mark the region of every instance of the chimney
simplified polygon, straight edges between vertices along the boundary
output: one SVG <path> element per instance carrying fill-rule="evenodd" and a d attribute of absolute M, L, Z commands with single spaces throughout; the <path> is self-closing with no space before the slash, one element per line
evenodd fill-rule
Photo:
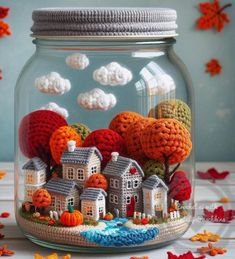
<path fill-rule="evenodd" d="M 112 161 L 115 162 L 117 161 L 119 154 L 118 152 L 113 152 L 111 153 L 112 159 Z"/>
<path fill-rule="evenodd" d="M 76 147 L 76 141 L 72 140 L 71 140 L 67 142 L 68 151 L 70 152 L 74 152 L 74 151 Z"/>

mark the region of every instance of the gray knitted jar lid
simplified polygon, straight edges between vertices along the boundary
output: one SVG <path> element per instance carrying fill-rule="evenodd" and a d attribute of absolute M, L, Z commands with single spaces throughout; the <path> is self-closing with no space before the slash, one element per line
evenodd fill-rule
<path fill-rule="evenodd" d="M 175 10 L 164 8 L 44 8 L 33 11 L 32 17 L 34 23 L 31 29 L 33 33 L 32 37 L 46 37 L 50 38 L 56 37 L 103 38 L 139 38 L 159 38 L 176 36 L 177 23 L 176 25 L 177 14 Z"/>

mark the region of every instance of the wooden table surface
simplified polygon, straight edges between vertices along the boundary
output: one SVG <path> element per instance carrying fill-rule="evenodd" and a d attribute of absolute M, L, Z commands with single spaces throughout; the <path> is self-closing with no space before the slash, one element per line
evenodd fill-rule
<path fill-rule="evenodd" d="M 82 258 L 92 259 L 99 258 L 122 259 L 129 259 L 132 255 L 141 256 L 145 255 L 149 256 L 149 259 L 167 259 L 167 251 L 171 251 L 177 254 L 181 254 L 190 250 L 195 253 L 197 247 L 205 246 L 206 244 L 198 242 L 192 242 L 188 239 L 196 233 L 205 230 L 211 231 L 221 235 L 221 241 L 216 243 L 216 245 L 227 249 L 227 253 L 223 255 L 219 255 L 215 258 L 231 259 L 235 259 L 235 220 L 228 224 L 206 222 L 201 220 L 202 211 L 204 207 L 208 207 L 211 209 L 222 204 L 216 202 L 222 197 L 229 197 L 232 201 L 224 205 L 225 209 L 230 208 L 235 209 L 235 163 L 214 163 L 197 163 L 197 169 L 204 171 L 213 166 L 220 170 L 228 170 L 232 173 L 224 180 L 218 181 L 215 184 L 207 180 L 196 179 L 195 187 L 196 213 L 196 217 L 192 225 L 185 235 L 174 243 L 172 245 L 156 250 L 126 254 L 110 255 L 74 254 L 72 252 L 72 258 Z M 25 259 L 34 258 L 33 255 L 37 252 L 45 256 L 57 251 L 55 251 L 38 246 L 32 243 L 25 238 L 17 227 L 14 215 L 14 188 L 13 163 L 4 163 L 0 163 L 0 170 L 4 170 L 7 171 L 7 175 L 0 181 L 0 213 L 3 211 L 7 211 L 11 213 L 11 217 L 4 219 L 0 218 L 0 221 L 6 226 L 0 232 L 5 235 L 4 239 L 0 241 L 0 246 L 4 244 L 8 244 L 9 248 L 15 251 L 15 255 L 11 258 Z M 66 254 L 62 252 L 58 252 L 59 255 Z M 199 256 L 196 252 L 194 256 Z M 208 254 L 206 258 L 211 258 Z"/>

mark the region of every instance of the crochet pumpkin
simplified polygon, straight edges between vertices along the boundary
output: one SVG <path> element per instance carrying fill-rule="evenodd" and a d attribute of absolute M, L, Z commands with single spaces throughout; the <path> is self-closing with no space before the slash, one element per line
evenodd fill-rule
<path fill-rule="evenodd" d="M 169 195 L 172 199 L 180 201 L 184 201 L 189 200 L 191 195 L 192 189 L 190 182 L 187 177 L 184 171 L 176 171 L 172 177 L 170 182 L 169 189 Z"/>
<path fill-rule="evenodd" d="M 146 178 L 150 177 L 152 175 L 156 175 L 163 180 L 164 180 L 165 174 L 165 167 L 163 163 L 156 160 L 149 160 L 144 164 L 143 169 L 145 177 Z"/>
<path fill-rule="evenodd" d="M 141 164 L 145 164 L 143 163 L 147 161 L 147 159 L 141 145 L 140 138 L 140 137 L 146 126 L 150 123 L 155 121 L 155 119 L 151 118 L 144 118 L 132 123 L 128 128 L 127 130 L 124 138 L 126 143 L 127 151 L 128 155 L 132 158 L 139 162 Z"/>
<path fill-rule="evenodd" d="M 39 157 L 45 162 L 48 163 L 51 155 L 49 142 L 52 134 L 55 130 L 62 126 L 66 126 L 67 124 L 66 120 L 61 116 L 53 111 L 43 110 L 39 110 L 32 112 L 27 115 L 21 120 L 19 128 L 19 146 L 22 153 L 28 158 Z"/>
<path fill-rule="evenodd" d="M 192 146 L 189 131 L 178 121 L 174 119 L 158 119 L 147 126 L 143 132 L 140 139 L 142 147 L 144 151 L 145 155 L 151 159 L 157 160 L 161 162 L 169 164 L 169 165 L 182 162 L 189 156 Z"/>
<path fill-rule="evenodd" d="M 191 117 L 191 111 L 188 105 L 184 102 L 180 100 L 176 99 L 171 99 L 173 100 L 168 100 L 160 102 L 156 107 L 151 109 L 148 115 L 149 117 L 158 118 L 156 119 L 163 118 L 173 118 L 179 121 L 190 131 L 192 118 Z"/>
<path fill-rule="evenodd" d="M 108 184 L 107 180 L 103 174 L 99 173 L 94 173 L 96 174 L 91 175 L 86 182 L 86 188 L 90 187 L 95 188 L 100 188 L 104 190 L 107 190 L 108 188 Z"/>
<path fill-rule="evenodd" d="M 52 156 L 56 163 L 59 164 L 61 163 L 61 157 L 64 151 L 66 150 L 68 141 L 71 140 L 77 141 L 76 142 L 76 147 L 80 147 L 82 145 L 82 141 L 81 138 L 72 127 L 68 126 L 63 126 L 56 130 L 52 135 L 50 139 L 50 147 Z"/>
<path fill-rule="evenodd" d="M 37 190 L 33 193 L 32 199 L 33 203 L 33 205 L 37 208 L 45 208 L 49 206 L 50 206 L 51 202 L 51 196 L 47 190 L 42 188 Z"/>
<path fill-rule="evenodd" d="M 85 125 L 81 123 L 77 123 L 70 126 L 80 135 L 80 136 L 82 140 L 83 142 L 87 136 L 91 133 L 91 130 Z"/>
<path fill-rule="evenodd" d="M 133 123 L 141 119 L 143 119 L 143 116 L 135 112 L 127 111 L 123 111 L 125 112 L 121 112 L 115 116 L 112 120 L 109 125 L 109 129 L 110 129 L 116 132 L 122 136 L 123 137 L 125 137 L 128 127 Z"/>
<path fill-rule="evenodd" d="M 83 215 L 80 211 L 76 210 L 70 205 L 68 206 L 68 210 L 63 212 L 60 218 L 60 220 L 61 224 L 68 227 L 72 227 L 77 226 L 83 224 Z"/>
<path fill-rule="evenodd" d="M 120 155 L 125 156 L 126 154 L 126 148 L 125 143 L 123 139 L 119 134 L 112 130 L 108 129 L 100 129 L 94 131 L 88 135 L 83 144 L 84 147 L 97 147 L 102 155 L 103 159 L 101 163 L 102 167 L 102 169 L 106 166 L 107 162 L 111 159 L 111 153 L 114 152 L 118 152 Z"/>

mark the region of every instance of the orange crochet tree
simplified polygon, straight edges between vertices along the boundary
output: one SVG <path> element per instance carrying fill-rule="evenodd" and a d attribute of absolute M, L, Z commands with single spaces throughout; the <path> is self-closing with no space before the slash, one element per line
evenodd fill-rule
<path fill-rule="evenodd" d="M 35 207 L 36 208 L 42 209 L 42 210 L 47 207 L 51 204 L 51 196 L 47 190 L 42 188 L 37 190 L 33 193 L 32 199 L 33 203 L 33 204 Z"/>
<path fill-rule="evenodd" d="M 87 187 L 97 188 L 101 188 L 105 190 L 109 189 L 108 188 L 108 184 L 107 180 L 103 174 L 99 173 L 94 173 L 96 174 L 91 175 L 86 182 L 86 187 L 89 188 Z"/>
<path fill-rule="evenodd" d="M 146 156 L 151 159 L 157 160 L 165 164 L 165 178 L 166 184 L 170 182 L 171 175 L 176 171 L 180 164 L 182 162 L 189 156 L 192 146 L 190 135 L 189 131 L 178 121 L 174 119 L 157 119 L 148 125 L 142 133 L 140 139 L 143 150 Z M 170 165 L 173 165 L 176 164 L 178 165 L 170 172 Z"/>

